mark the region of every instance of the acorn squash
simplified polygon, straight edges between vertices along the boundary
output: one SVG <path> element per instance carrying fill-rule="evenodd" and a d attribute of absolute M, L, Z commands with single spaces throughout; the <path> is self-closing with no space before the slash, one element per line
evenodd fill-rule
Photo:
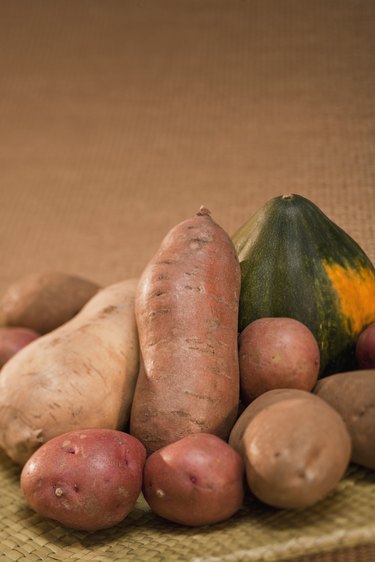
<path fill-rule="evenodd" d="M 240 332 L 252 321 L 261 317 L 293 317 L 308 326 L 318 341 L 321 357 L 321 376 L 355 368 L 355 343 L 361 331 L 375 319 L 375 269 L 369 258 L 355 241 L 342 229 L 334 223 L 311 201 L 299 195 L 291 194 L 272 198 L 247 221 L 232 238 L 238 254 L 241 266 L 242 282 L 240 298 L 239 327 Z"/>

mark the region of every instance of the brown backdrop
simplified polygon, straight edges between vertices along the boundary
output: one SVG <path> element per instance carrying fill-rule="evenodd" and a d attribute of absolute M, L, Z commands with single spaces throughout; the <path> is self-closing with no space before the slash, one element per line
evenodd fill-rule
<path fill-rule="evenodd" d="M 192 215 L 202 203 L 210 208 L 215 219 L 231 234 L 268 198 L 293 191 L 313 200 L 360 243 L 371 259 L 375 261 L 375 2 L 368 0 L 110 0 L 12 0 L 0 0 L 0 217 L 0 289 L 29 272 L 54 269 L 83 275 L 103 284 L 138 275 L 166 232 L 175 223 Z"/>

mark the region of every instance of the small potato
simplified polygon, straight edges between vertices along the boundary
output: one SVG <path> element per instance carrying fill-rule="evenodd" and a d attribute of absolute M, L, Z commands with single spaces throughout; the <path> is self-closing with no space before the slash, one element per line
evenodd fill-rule
<path fill-rule="evenodd" d="M 133 508 L 141 491 L 142 483 L 142 473 L 146 455 L 145 448 L 137 439 L 123 432 L 107 429 L 88 429 L 66 433 L 50 440 L 37 450 L 24 466 L 21 475 L 21 489 L 29 506 L 41 516 L 52 519 L 65 526 L 82 530 L 94 530 L 108 528 L 115 525 L 124 519 Z"/>
<path fill-rule="evenodd" d="M 10 285 L 3 295 L 0 301 L 0 315 L 1 323 L 6 326 L 20 326 L 29 328 L 41 334 L 48 333 L 68 321 L 80 311 L 83 306 L 100 288 L 97 284 L 80 277 L 52 271 L 53 272 L 36 273 L 30 274 Z"/>
<path fill-rule="evenodd" d="M 361 369 L 371 369 L 375 368 L 375 322 L 366 328 L 359 336 L 356 346 L 356 356 L 358 367 Z"/>
<path fill-rule="evenodd" d="M 311 391 L 317 381 L 320 365 L 320 351 L 316 340 L 313 334 L 303 323 L 291 318 L 260 318 L 248 325 L 241 333 L 239 339 L 239 359 L 242 401 L 246 404 L 266 391 L 278 388 L 293 388 Z"/>
<path fill-rule="evenodd" d="M 8 328 L 0 328 L 0 368 L 14 355 L 20 350 L 40 336 L 41 335 L 31 329 L 19 327 L 10 327 Z"/>
<path fill-rule="evenodd" d="M 314 400 L 314 395 L 307 391 L 295 389 L 276 389 L 265 392 L 254 400 L 245 408 L 233 427 L 229 437 L 229 443 L 242 457 L 242 442 L 245 431 L 250 423 L 260 411 L 274 403 L 284 400 L 299 399 L 309 399 L 311 396 Z"/>
<path fill-rule="evenodd" d="M 167 519 L 184 525 L 195 526 L 210 524 L 225 520 L 234 514 L 241 506 L 244 495 L 244 466 L 241 457 L 225 442 L 215 435 L 204 433 L 195 433 L 187 436 L 151 454 L 146 461 L 144 472 L 143 494 L 151 509 L 157 514 Z"/>
<path fill-rule="evenodd" d="M 344 474 L 350 460 L 351 440 L 343 420 L 324 400 L 304 399 L 282 400 L 263 409 L 250 423 L 243 436 L 243 452 L 249 489 L 264 503 L 280 508 L 303 508 L 314 504 L 326 496 L 337 484 Z"/>
<path fill-rule="evenodd" d="M 340 373 L 328 376 L 320 380 L 314 389 L 314 393 L 324 400 L 338 412 L 344 420 L 352 440 L 352 461 L 359 464 L 375 470 L 375 369 L 371 370 L 363 370 Z"/>

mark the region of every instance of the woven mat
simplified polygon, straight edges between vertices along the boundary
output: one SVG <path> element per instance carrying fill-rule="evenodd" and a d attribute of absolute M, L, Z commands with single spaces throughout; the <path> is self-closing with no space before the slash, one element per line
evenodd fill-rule
<path fill-rule="evenodd" d="M 312 508 L 299 511 L 278 510 L 266 507 L 249 497 L 243 509 L 229 521 L 208 527 L 193 529 L 169 523 L 153 515 L 142 498 L 134 510 L 122 524 L 109 530 L 91 533 L 68 530 L 42 519 L 26 507 L 18 488 L 19 468 L 2 456 L 0 479 L 0 507 L 3 518 L 3 527 L 0 531 L 0 543 L 3 547 L 3 560 L 93 560 L 103 562 L 126 561 L 225 562 L 241 561 L 252 562 L 272 562 L 303 554 L 329 551 L 334 549 L 375 542 L 374 508 L 375 504 L 375 473 L 352 466 L 335 492 Z"/>
<path fill-rule="evenodd" d="M 203 203 L 226 230 L 232 234 L 268 198 L 293 191 L 311 199 L 359 242 L 375 262 L 375 3 L 371 0 L 212 0 L 49 0 L 0 2 L 0 257 L 0 290 L 29 272 L 53 269 L 79 274 L 105 285 L 124 278 L 138 276 L 170 226 L 192 215 Z M 155 518 L 142 503 L 122 525 L 106 532 L 87 534 L 68 531 L 38 518 L 27 509 L 18 493 L 17 468 L 3 457 L 0 462 L 0 552 L 3 560 L 113 560 L 268 561 L 320 555 L 322 562 L 373 561 L 375 538 L 375 475 L 353 467 L 334 495 L 315 507 L 300 513 L 278 512 L 250 502 L 234 519 L 224 524 L 198 530 L 177 527 Z"/>

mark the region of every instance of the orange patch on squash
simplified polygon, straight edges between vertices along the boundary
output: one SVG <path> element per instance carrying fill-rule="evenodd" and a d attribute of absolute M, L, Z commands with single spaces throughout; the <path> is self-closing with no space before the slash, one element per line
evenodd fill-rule
<path fill-rule="evenodd" d="M 363 330 L 365 326 L 375 321 L 375 275 L 374 271 L 365 267 L 351 268 L 345 268 L 338 264 L 329 264 L 325 262 L 324 267 L 331 283 L 337 293 L 340 304 L 341 312 L 347 321 L 347 331 L 354 335 L 358 334 Z"/>

